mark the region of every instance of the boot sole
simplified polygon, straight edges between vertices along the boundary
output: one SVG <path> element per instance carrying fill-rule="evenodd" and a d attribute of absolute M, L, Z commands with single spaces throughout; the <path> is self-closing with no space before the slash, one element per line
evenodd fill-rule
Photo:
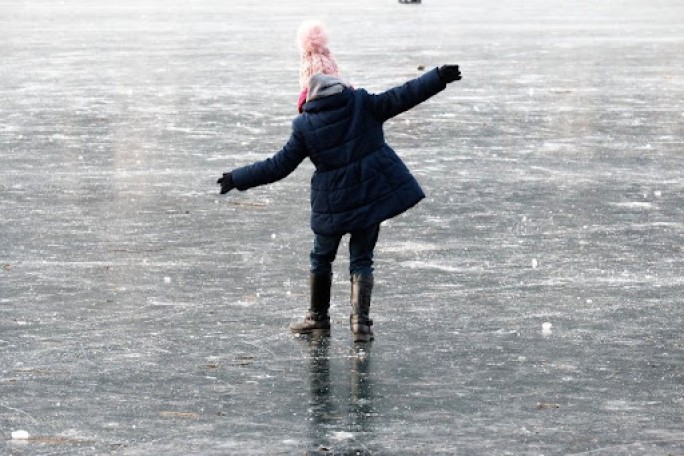
<path fill-rule="evenodd" d="M 354 334 L 353 341 L 356 342 L 369 342 L 373 340 L 374 340 L 374 336 L 371 334 Z"/>

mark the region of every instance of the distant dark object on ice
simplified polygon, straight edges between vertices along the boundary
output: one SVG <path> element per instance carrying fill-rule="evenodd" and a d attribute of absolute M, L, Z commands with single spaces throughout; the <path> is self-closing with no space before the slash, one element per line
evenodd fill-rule
<path fill-rule="evenodd" d="M 397 0 L 402 4 L 420 4 L 421 2 L 421 0 Z"/>
<path fill-rule="evenodd" d="M 425 69 L 425 65 L 421 64 L 419 64 L 417 68 L 417 70 L 422 71 L 426 70 Z"/>

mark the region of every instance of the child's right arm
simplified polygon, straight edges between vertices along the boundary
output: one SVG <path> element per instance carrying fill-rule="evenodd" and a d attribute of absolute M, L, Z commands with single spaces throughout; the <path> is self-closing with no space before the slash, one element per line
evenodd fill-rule
<path fill-rule="evenodd" d="M 282 179 L 294 171 L 297 167 L 307 156 L 306 150 L 300 137 L 297 132 L 293 132 L 290 138 L 284 147 L 271 158 L 238 168 L 232 171 L 232 178 L 235 188 L 242 190 L 274 182 Z"/>

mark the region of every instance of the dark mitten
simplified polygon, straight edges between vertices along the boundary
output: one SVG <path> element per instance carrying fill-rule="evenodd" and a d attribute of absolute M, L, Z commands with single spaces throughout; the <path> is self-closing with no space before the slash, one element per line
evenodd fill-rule
<path fill-rule="evenodd" d="M 221 189 L 220 194 L 225 194 L 227 193 L 234 188 L 235 188 L 233 181 L 232 174 L 231 172 L 226 172 L 228 173 L 223 173 L 223 177 L 218 179 L 217 183 L 221 185 Z"/>
<path fill-rule="evenodd" d="M 450 83 L 457 80 L 461 80 L 461 74 L 458 65 L 444 65 L 438 68 L 438 73 L 441 80 L 445 83 Z"/>

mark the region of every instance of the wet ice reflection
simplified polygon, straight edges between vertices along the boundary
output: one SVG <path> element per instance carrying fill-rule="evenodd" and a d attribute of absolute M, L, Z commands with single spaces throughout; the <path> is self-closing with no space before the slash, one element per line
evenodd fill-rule
<path fill-rule="evenodd" d="M 309 383 L 311 395 L 309 399 L 310 441 L 310 449 L 308 454 L 323 454 L 327 453 L 363 455 L 372 453 L 368 446 L 372 438 L 373 421 L 375 413 L 373 407 L 374 402 L 371 366 L 371 357 L 372 343 L 354 343 L 345 359 L 349 371 L 331 370 L 330 349 L 331 340 L 327 337 L 304 336 L 299 338 L 309 351 Z M 348 384 L 337 382 L 331 382 L 331 377 L 348 379 Z"/>

